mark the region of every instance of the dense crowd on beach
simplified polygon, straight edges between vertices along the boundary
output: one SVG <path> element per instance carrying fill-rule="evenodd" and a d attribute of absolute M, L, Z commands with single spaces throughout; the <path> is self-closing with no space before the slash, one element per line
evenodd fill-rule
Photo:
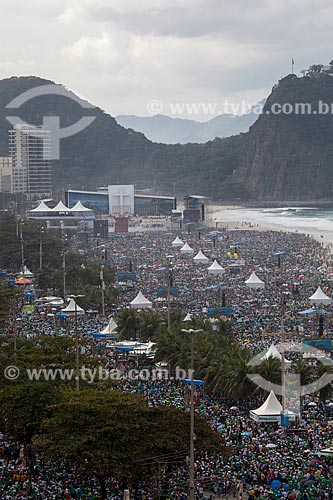
<path fill-rule="evenodd" d="M 281 340 L 279 333 L 282 310 L 287 339 L 294 340 L 318 337 L 318 318 L 316 314 L 299 314 L 311 307 L 309 299 L 319 285 L 329 297 L 333 297 L 333 273 L 330 249 L 306 235 L 268 231 L 221 231 L 212 232 L 200 231 L 188 233 L 153 233 L 116 236 L 109 240 L 96 242 L 95 260 L 106 256 L 105 261 L 115 268 L 118 274 L 136 274 L 136 281 L 120 282 L 117 286 L 117 297 L 114 304 L 106 304 L 109 315 L 115 317 L 117 312 L 128 306 L 140 290 L 151 301 L 156 310 L 165 313 L 167 305 L 165 294 L 158 300 L 158 289 L 167 289 L 169 277 L 179 296 L 172 297 L 171 308 L 180 307 L 185 314 L 207 318 L 212 307 L 232 307 L 231 325 L 233 334 L 240 344 L 256 353 Z M 248 499 L 333 499 L 332 459 L 318 455 L 321 449 L 330 445 L 333 429 L 330 401 L 320 402 L 315 394 L 304 398 L 301 419 L 297 426 L 297 432 L 290 429 L 285 433 L 277 424 L 259 424 L 250 419 L 249 409 L 258 407 L 263 401 L 257 397 L 250 402 L 250 406 L 229 400 L 220 394 L 212 394 L 200 388 L 195 411 L 220 433 L 231 453 L 229 457 L 205 455 L 195 456 L 196 494 L 201 497 L 229 496 Z M 67 470 L 64 464 L 44 463 L 36 459 L 34 476 L 19 482 L 12 472 L 20 470 L 18 449 L 7 443 L 0 448 L 0 483 L 1 499 L 99 499 L 98 486 L 92 479 L 76 477 L 75 472 Z M 152 381 L 148 382 L 128 380 L 124 377 L 118 384 L 117 390 L 142 393 L 150 406 L 168 405 L 189 411 L 188 387 L 179 381 Z M 18 313 L 18 335 L 32 338 L 38 335 L 73 334 L 73 324 L 56 324 L 56 314 L 40 307 L 30 314 Z M 188 497 L 188 468 L 185 457 L 181 457 L 178 465 L 171 470 L 164 470 L 161 481 L 164 498 L 184 500 Z M 148 500 L 162 496 L 155 483 L 130 484 L 131 496 L 137 500 Z M 79 318 L 80 335 L 88 337 L 105 326 L 102 316 L 91 314 Z M 107 484 L 110 499 L 123 499 L 124 487 L 115 477 Z M 260 290 L 248 289 L 244 283 L 253 271 L 265 284 L 265 288 Z M 172 242 L 177 235 L 193 249 L 193 254 L 182 254 L 179 247 L 173 247 Z M 222 275 L 209 274 L 207 268 L 215 258 L 225 271 Z M 210 260 L 209 264 L 196 264 L 193 259 L 200 249 Z M 330 316 L 325 314 L 323 336 L 330 339 L 331 329 Z"/>

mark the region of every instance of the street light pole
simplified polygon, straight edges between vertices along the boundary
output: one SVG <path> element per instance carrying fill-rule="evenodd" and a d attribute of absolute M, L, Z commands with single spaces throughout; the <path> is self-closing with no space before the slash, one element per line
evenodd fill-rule
<path fill-rule="evenodd" d="M 194 500 L 195 496 L 194 470 L 194 378 L 193 374 L 194 366 L 194 335 L 192 332 L 191 339 L 191 392 L 190 396 L 191 400 L 190 415 L 190 472 L 189 476 L 190 482 L 190 494 L 189 496 L 190 500 Z"/>
<path fill-rule="evenodd" d="M 63 261 L 62 265 L 63 269 L 63 296 L 65 301 L 66 299 L 66 251 L 67 235 L 64 235 L 64 239 L 63 256 Z"/>
<path fill-rule="evenodd" d="M 41 228 L 40 239 L 40 253 L 39 258 L 40 256 L 40 260 L 39 267 L 41 271 L 43 267 L 43 237 L 44 227 Z"/>
<path fill-rule="evenodd" d="M 169 259 L 173 258 L 173 255 L 168 255 L 166 256 L 167 260 L 167 287 L 168 285 L 167 292 L 167 317 L 168 327 L 168 331 L 170 331 L 171 325 L 171 318 L 170 309 L 171 305 L 170 303 L 171 283 L 171 276 L 170 261 Z"/>
<path fill-rule="evenodd" d="M 195 491 L 194 468 L 194 442 L 195 438 L 194 429 L 194 334 L 203 332 L 202 328 L 197 330 L 192 329 L 182 329 L 182 332 L 191 334 L 191 368 L 190 379 L 191 383 L 190 388 L 191 388 L 190 397 L 190 453 L 189 476 L 189 500 L 194 500 L 195 496 Z"/>
<path fill-rule="evenodd" d="M 104 272 L 104 264 L 103 266 L 102 264 L 100 273 L 101 287 L 101 291 L 102 309 L 102 315 L 104 321 L 105 319 L 105 291 Z"/>
<path fill-rule="evenodd" d="M 67 297 L 74 299 L 75 307 L 74 312 L 75 310 L 75 370 L 76 374 L 75 378 L 76 384 L 76 390 L 79 391 L 80 389 L 80 377 L 79 356 L 79 335 L 78 328 L 77 307 L 77 303 L 75 299 L 85 296 L 80 294 L 81 295 L 70 295 Z"/>
<path fill-rule="evenodd" d="M 23 231 L 23 219 L 20 219 L 20 234 L 21 252 L 21 263 L 22 273 L 24 273 L 24 248 Z"/>

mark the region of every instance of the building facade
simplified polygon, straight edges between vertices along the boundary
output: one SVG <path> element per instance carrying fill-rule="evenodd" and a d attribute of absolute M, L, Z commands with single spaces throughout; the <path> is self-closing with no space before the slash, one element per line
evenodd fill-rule
<path fill-rule="evenodd" d="M 12 175 L 12 158 L 10 157 L 0 157 L 0 192 L 6 192 L 11 193 L 13 192 Z"/>
<path fill-rule="evenodd" d="M 16 125 L 13 129 L 9 131 L 9 153 L 12 160 L 12 187 L 13 193 L 25 193 L 30 200 L 45 197 L 50 197 L 52 194 L 52 173 L 51 150 L 51 132 L 43 127 L 35 127 L 28 125 Z"/>
<path fill-rule="evenodd" d="M 68 190 L 66 194 L 66 200 L 69 207 L 73 206 L 79 201 L 87 207 L 91 208 L 96 214 L 106 214 L 115 216 L 124 215 L 152 216 L 163 215 L 171 215 L 176 206 L 176 198 L 171 196 L 151 195 L 147 195 L 139 194 L 134 192 L 134 185 L 115 185 L 109 186 L 104 190 L 92 191 Z"/>

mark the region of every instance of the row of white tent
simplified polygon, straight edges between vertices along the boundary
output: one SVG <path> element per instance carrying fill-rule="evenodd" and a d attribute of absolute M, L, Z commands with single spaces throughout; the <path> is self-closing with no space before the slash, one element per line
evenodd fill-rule
<path fill-rule="evenodd" d="M 32 213 L 48 213 L 53 212 L 51 213 L 78 212 L 92 212 L 92 210 L 86 207 L 79 201 L 76 203 L 74 207 L 70 208 L 65 205 L 62 201 L 59 201 L 57 205 L 53 208 L 49 208 L 44 201 L 41 201 L 39 205 L 35 208 L 30 211 Z"/>
<path fill-rule="evenodd" d="M 152 308 L 152 302 L 144 296 L 140 289 L 136 297 L 130 302 L 130 307 L 138 309 Z M 324 294 L 324 293 L 319 286 L 317 290 L 309 299 L 312 304 L 323 305 L 328 305 L 331 303 L 331 299 Z M 245 281 L 245 284 L 250 288 L 259 289 L 264 288 L 265 284 L 253 272 L 248 280 Z M 213 274 L 220 274 L 218 269 L 224 269 L 215 261 L 207 270 Z"/>
<path fill-rule="evenodd" d="M 312 304 L 325 305 L 331 305 L 331 298 L 326 295 L 319 286 L 316 291 L 309 299 Z M 253 271 L 251 275 L 245 282 L 246 286 L 249 288 L 257 290 L 265 288 L 265 284 Z M 174 248 L 181 247 L 179 251 L 183 254 L 193 254 L 194 250 L 186 243 L 185 243 L 177 236 L 171 244 Z M 210 274 L 220 275 L 225 272 L 224 268 L 218 264 L 217 260 L 214 260 L 213 264 L 207 268 Z M 200 264 L 206 264 L 209 262 L 209 258 L 200 250 L 193 258 L 193 261 Z"/>

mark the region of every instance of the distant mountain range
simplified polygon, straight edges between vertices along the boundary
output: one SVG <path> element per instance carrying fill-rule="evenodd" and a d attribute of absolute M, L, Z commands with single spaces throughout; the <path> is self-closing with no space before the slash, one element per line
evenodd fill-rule
<path fill-rule="evenodd" d="M 142 133 L 150 140 L 154 142 L 170 144 L 203 143 L 214 139 L 227 137 L 248 131 L 250 126 L 257 120 L 258 114 L 252 109 L 249 113 L 242 115 L 223 114 L 205 122 L 201 122 L 189 119 L 173 118 L 165 115 L 159 114 L 147 117 L 142 117 L 131 115 L 120 115 L 116 116 L 116 121 L 122 126 L 127 129 L 131 129 Z M 262 101 L 262 106 L 264 105 L 264 101 Z"/>
<path fill-rule="evenodd" d="M 44 117 L 52 115 L 60 118 L 61 127 L 72 125 L 85 115 L 92 115 L 96 118 L 89 126 L 80 132 L 61 140 L 60 149 L 60 160 L 54 161 L 54 179 L 55 191 L 70 187 L 92 189 L 105 184 L 118 183 L 136 184 L 140 189 L 155 186 L 165 194 L 176 192 L 177 196 L 194 193 L 205 195 L 220 201 L 288 201 L 333 200 L 333 112 L 319 113 L 318 108 L 320 101 L 328 105 L 333 102 L 333 77 L 323 74 L 299 78 L 295 75 L 288 75 L 275 85 L 265 104 L 263 112 L 246 133 L 198 144 L 166 144 L 151 142 L 142 133 L 122 127 L 114 118 L 99 108 L 83 109 L 73 98 L 73 93 L 65 89 L 66 97 L 54 94 L 40 96 L 37 88 L 33 97 L 16 109 L 6 109 L 7 104 L 27 90 L 53 82 L 35 77 L 16 77 L 0 80 L 0 156 L 8 155 L 8 130 L 12 127 L 5 117 L 15 115 L 30 124 L 41 124 Z M 308 105 L 313 112 L 302 113 L 289 111 L 302 103 Z M 286 105 L 286 112 L 275 113 L 273 108 L 277 107 L 283 110 Z"/>

